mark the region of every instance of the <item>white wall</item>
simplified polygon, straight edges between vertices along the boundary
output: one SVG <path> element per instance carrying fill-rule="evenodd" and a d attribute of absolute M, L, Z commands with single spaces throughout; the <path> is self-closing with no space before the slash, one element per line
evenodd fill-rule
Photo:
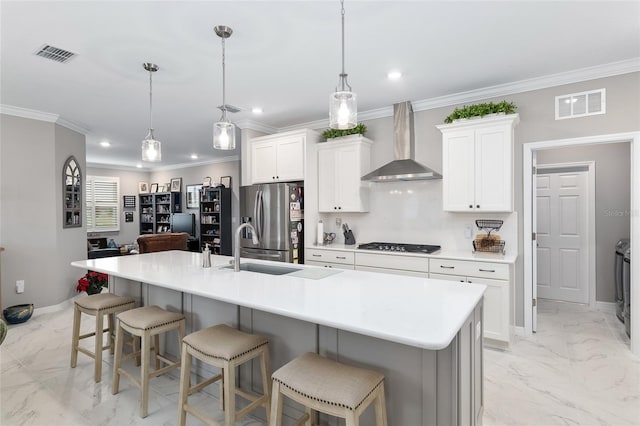
<path fill-rule="evenodd" d="M 52 123 L 1 114 L 0 135 L 2 142 L 0 149 L 1 174 L 0 183 L 0 196 L 2 200 L 0 212 L 1 230 L 0 243 L 6 250 L 2 255 L 2 307 L 25 303 L 33 303 L 37 307 L 56 304 L 74 295 L 78 277 L 82 275 L 81 271 L 71 267 L 69 262 L 86 258 L 86 227 L 63 229 L 62 208 L 62 169 L 65 161 L 71 155 L 75 156 L 83 173 L 86 173 L 85 160 L 85 139 L 82 135 Z M 15 280 L 25 280 L 25 292 L 19 295 L 15 292 Z"/>

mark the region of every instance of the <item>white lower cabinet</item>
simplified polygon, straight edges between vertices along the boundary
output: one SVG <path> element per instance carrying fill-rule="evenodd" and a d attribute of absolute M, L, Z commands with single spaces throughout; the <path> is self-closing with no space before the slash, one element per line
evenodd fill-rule
<path fill-rule="evenodd" d="M 483 321 L 484 337 L 508 345 L 511 340 L 512 310 L 510 301 L 511 297 L 511 270 L 509 264 L 497 263 L 439 259 L 431 259 L 430 260 L 430 278 L 451 281 L 482 284 L 487 286 L 484 297 L 484 308 Z"/>
<path fill-rule="evenodd" d="M 350 270 L 354 270 L 354 253 L 349 251 L 330 250 L 307 248 L 305 252 L 305 264 L 333 268 Z"/>
<path fill-rule="evenodd" d="M 365 253 L 355 252 L 355 269 L 358 270 L 400 275 L 423 277 L 428 278 L 429 267 L 427 258 L 407 255 L 392 255 L 380 253 Z"/>

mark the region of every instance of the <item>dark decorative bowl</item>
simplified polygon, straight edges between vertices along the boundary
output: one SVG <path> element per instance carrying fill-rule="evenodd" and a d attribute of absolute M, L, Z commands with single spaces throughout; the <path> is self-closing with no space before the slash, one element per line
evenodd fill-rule
<path fill-rule="evenodd" d="M 30 319 L 33 313 L 34 308 L 34 304 L 23 304 L 19 305 L 15 305 L 4 309 L 3 314 L 7 322 L 11 324 L 17 324 L 25 322 Z"/>

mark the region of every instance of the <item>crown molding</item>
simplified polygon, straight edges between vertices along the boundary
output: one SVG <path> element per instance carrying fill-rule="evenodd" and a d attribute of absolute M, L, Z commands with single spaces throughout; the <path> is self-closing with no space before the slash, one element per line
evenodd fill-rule
<path fill-rule="evenodd" d="M 127 171 L 131 172 L 148 173 L 152 171 L 150 168 L 146 167 L 139 168 L 135 166 L 115 165 L 114 164 L 102 163 L 87 162 L 86 165 L 87 168 L 105 169 Z"/>
<path fill-rule="evenodd" d="M 19 117 L 24 118 L 55 123 L 59 118 L 58 114 L 49 113 L 30 109 L 13 106 L 12 105 L 0 104 L 0 113 Z"/>
<path fill-rule="evenodd" d="M 84 134 L 85 136 L 89 134 L 90 132 L 89 130 L 78 125 L 74 123 L 62 118 L 59 118 L 56 120 L 56 124 L 60 125 L 78 133 Z"/>
<path fill-rule="evenodd" d="M 414 112 L 427 110 L 469 102 L 473 102 L 492 98 L 564 85 L 640 71 L 640 57 L 614 62 L 530 79 L 472 90 L 444 96 L 415 101 L 411 102 Z M 393 116 L 393 106 L 358 112 L 358 121 L 364 121 Z M 303 128 L 319 129 L 328 127 L 328 119 L 324 119 L 283 127 L 276 130 L 280 132 L 296 130 Z"/>
<path fill-rule="evenodd" d="M 62 126 L 79 133 L 86 135 L 89 133 L 89 130 L 67 120 L 60 117 L 60 115 L 41 111 L 18 107 L 4 104 L 0 104 L 0 113 L 24 118 L 54 123 Z"/>
<path fill-rule="evenodd" d="M 154 167 L 149 171 L 164 171 L 178 169 L 182 169 L 200 166 L 213 164 L 224 163 L 229 162 L 240 161 L 240 156 L 236 155 L 202 161 L 176 164 L 169 165 L 165 166 Z"/>
<path fill-rule="evenodd" d="M 249 129 L 266 133 L 271 134 L 276 133 L 281 129 L 262 123 L 249 119 L 243 119 L 235 122 L 238 127 L 242 129 Z"/>
<path fill-rule="evenodd" d="M 240 160 L 239 156 L 234 155 L 226 157 L 204 161 L 196 162 L 183 163 L 164 166 L 152 167 L 147 166 L 140 168 L 133 166 L 115 165 L 104 163 L 87 162 L 86 166 L 92 168 L 107 169 L 147 173 L 159 171 L 164 171 L 178 169 L 182 169 L 206 165 L 221 163 L 231 162 Z"/>

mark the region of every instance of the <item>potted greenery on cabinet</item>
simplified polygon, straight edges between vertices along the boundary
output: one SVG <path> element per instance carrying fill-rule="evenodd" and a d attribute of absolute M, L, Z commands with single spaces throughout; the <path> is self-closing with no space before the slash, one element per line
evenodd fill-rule
<path fill-rule="evenodd" d="M 496 104 L 492 102 L 476 104 L 462 107 L 463 108 L 455 108 L 451 114 L 445 118 L 444 123 L 451 123 L 457 120 L 463 119 L 478 118 L 494 114 L 514 114 L 517 108 L 513 102 L 502 101 Z"/>
<path fill-rule="evenodd" d="M 354 135 L 360 135 L 364 136 L 367 130 L 366 126 L 361 123 L 350 129 L 334 129 L 330 128 L 323 131 L 322 136 L 324 138 L 328 141 L 329 140 L 333 140 L 344 137 Z"/>

